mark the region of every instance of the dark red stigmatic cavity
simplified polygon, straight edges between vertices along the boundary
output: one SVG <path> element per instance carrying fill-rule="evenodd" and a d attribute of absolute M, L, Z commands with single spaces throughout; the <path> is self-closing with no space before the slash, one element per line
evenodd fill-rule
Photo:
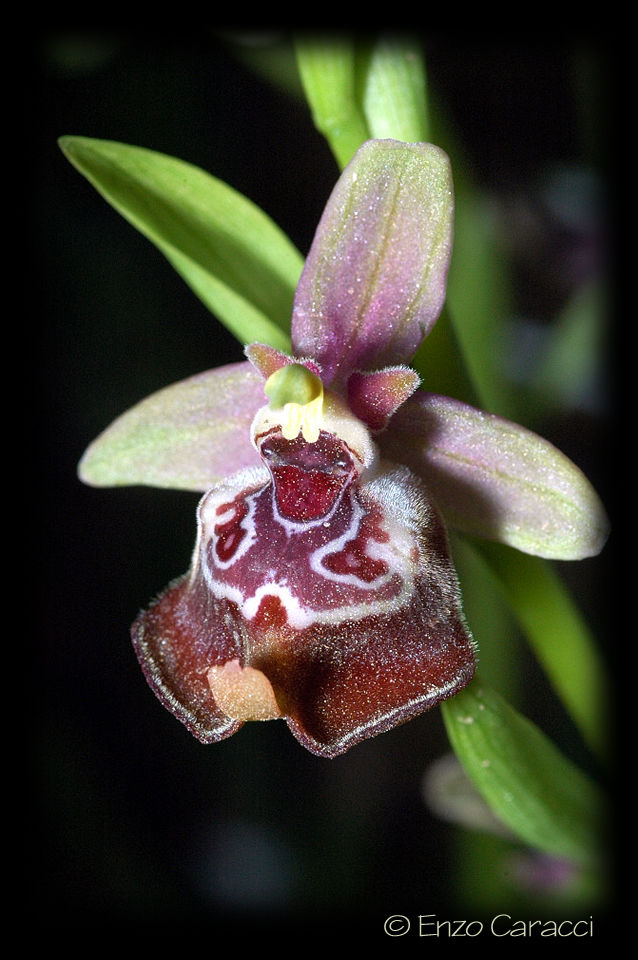
<path fill-rule="evenodd" d="M 301 436 L 289 441 L 278 431 L 271 434 L 261 443 L 260 452 L 272 475 L 278 509 L 283 517 L 291 521 L 302 522 L 317 520 L 329 513 L 343 490 L 357 475 L 354 456 L 345 443 L 332 434 L 322 431 L 315 443 L 309 443 Z"/>

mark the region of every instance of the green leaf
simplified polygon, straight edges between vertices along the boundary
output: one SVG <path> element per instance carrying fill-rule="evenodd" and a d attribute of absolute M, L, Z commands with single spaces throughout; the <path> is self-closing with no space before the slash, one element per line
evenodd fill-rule
<path fill-rule="evenodd" d="M 475 547 L 485 559 L 501 586 L 510 609 L 517 619 L 546 674 L 588 744 L 599 756 L 604 757 L 607 751 L 607 719 L 609 704 L 607 670 L 588 625 L 553 567 L 537 558 L 523 554 L 499 544 L 476 542 Z"/>
<path fill-rule="evenodd" d="M 351 39 L 332 36 L 313 35 L 296 37 L 295 49 L 299 71 L 305 95 L 310 107 L 315 126 L 326 138 L 341 169 L 348 163 L 358 148 L 370 135 L 356 96 L 355 47 Z"/>
<path fill-rule="evenodd" d="M 452 395 L 510 419 L 519 420 L 526 411 L 519 398 L 519 391 L 506 381 L 503 374 L 502 334 L 504 321 L 511 316 L 511 270 L 503 245 L 500 225 L 493 204 L 485 191 L 474 183 L 471 162 L 454 126 L 446 115 L 435 85 L 431 84 L 431 105 L 430 116 L 432 141 L 444 149 L 450 158 L 454 179 L 455 201 L 455 225 L 454 246 L 448 278 L 445 322 L 451 324 L 454 341 L 460 352 L 465 370 L 464 375 L 458 376 L 458 387 Z M 432 371 L 437 374 L 432 359 L 428 358 Z"/>
<path fill-rule="evenodd" d="M 281 230 L 253 203 L 223 182 L 189 163 L 147 149 L 110 141 L 68 136 L 60 139 L 60 146 L 71 163 L 86 177 L 108 202 L 159 249 L 204 303 L 243 344 L 257 339 L 283 350 L 289 349 L 289 326 L 295 289 L 303 264 L 303 258 Z"/>
<path fill-rule="evenodd" d="M 455 225 L 454 244 L 447 286 L 447 305 L 465 364 L 483 408 L 509 418 L 518 419 L 519 410 L 513 390 L 504 380 L 500 366 L 502 358 L 499 346 L 502 329 L 501 325 L 507 315 L 510 282 L 507 265 L 497 248 L 494 214 L 484 196 L 464 183 L 458 174 L 460 164 L 456 166 L 452 160 L 455 183 Z"/>
<path fill-rule="evenodd" d="M 429 128 L 425 71 L 420 46 L 410 38 L 383 36 L 372 46 L 363 83 L 363 107 L 371 137 L 396 139 L 407 142 L 427 142 L 429 138 Z"/>
<path fill-rule="evenodd" d="M 536 726 L 516 711 L 499 695 L 475 680 L 469 687 L 443 704 L 443 716 L 450 741 L 466 772 L 490 807 L 511 830 L 526 843 L 555 856 L 567 858 L 583 865 L 594 865 L 598 855 L 602 806 L 602 799 L 597 788 L 582 771 L 566 758 Z"/>
<path fill-rule="evenodd" d="M 480 552 L 475 543 L 465 536 L 448 529 L 448 536 L 455 567 L 460 580 L 464 612 L 478 646 L 481 676 L 483 680 L 514 703 L 518 703 L 525 681 L 520 675 L 520 667 L 525 651 L 525 641 L 509 607 L 501 586 L 485 558 Z"/>

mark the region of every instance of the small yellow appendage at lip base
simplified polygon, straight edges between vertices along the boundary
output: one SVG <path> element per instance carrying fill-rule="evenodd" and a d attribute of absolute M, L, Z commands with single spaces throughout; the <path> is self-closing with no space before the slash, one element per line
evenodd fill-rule
<path fill-rule="evenodd" d="M 264 389 L 269 399 L 271 409 L 282 409 L 281 424 L 282 433 L 285 439 L 293 441 L 301 432 L 305 441 L 309 443 L 316 442 L 320 434 L 324 395 L 322 382 L 312 371 L 300 364 L 290 364 L 280 368 L 267 379 Z"/>
<path fill-rule="evenodd" d="M 207 674 L 208 683 L 218 708 L 227 716 L 238 721 L 255 721 L 276 719 L 282 717 L 282 713 L 277 702 L 272 685 L 263 672 L 249 666 L 243 668 L 236 659 L 225 664 L 211 667 Z"/>

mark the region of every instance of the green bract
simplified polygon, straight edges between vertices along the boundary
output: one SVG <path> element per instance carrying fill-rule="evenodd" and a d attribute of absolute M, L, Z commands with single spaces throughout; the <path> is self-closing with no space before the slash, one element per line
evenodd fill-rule
<path fill-rule="evenodd" d="M 242 341 L 264 340 L 285 350 L 289 342 L 287 331 L 294 293 L 303 261 L 295 247 L 265 213 L 229 186 L 193 165 L 157 152 L 125 144 L 79 137 L 66 136 L 60 139 L 60 146 L 73 164 L 126 219 L 157 246 L 208 308 Z"/>
<path fill-rule="evenodd" d="M 603 803 L 598 791 L 581 771 L 564 757 L 540 730 L 510 707 L 500 696 L 475 680 L 472 686 L 445 703 L 442 708 L 450 740 L 466 771 L 490 807 L 513 832 L 532 846 L 552 854 L 591 866 L 595 860 L 599 841 Z"/>

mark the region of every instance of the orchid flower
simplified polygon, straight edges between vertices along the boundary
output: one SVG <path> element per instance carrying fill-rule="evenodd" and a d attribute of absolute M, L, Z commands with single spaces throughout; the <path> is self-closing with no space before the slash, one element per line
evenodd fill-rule
<path fill-rule="evenodd" d="M 362 145 L 339 178 L 321 219 L 295 294 L 290 354 L 262 342 L 246 346 L 246 360 L 211 370 L 157 392 L 120 417 L 88 449 L 80 464 L 80 478 L 95 486 L 137 483 L 200 491 L 191 570 L 174 582 L 134 621 L 131 637 L 145 676 L 160 700 L 204 744 L 231 736 L 247 721 L 283 718 L 304 748 L 330 758 L 435 706 L 467 686 L 475 673 L 476 647 L 463 613 L 459 585 L 448 547 L 447 526 L 545 558 L 578 559 L 598 554 L 607 536 L 607 521 L 599 498 L 580 470 L 549 442 L 520 426 L 451 398 L 425 392 L 410 362 L 435 323 L 444 303 L 453 232 L 453 186 L 448 156 L 433 144 L 371 139 Z"/>

